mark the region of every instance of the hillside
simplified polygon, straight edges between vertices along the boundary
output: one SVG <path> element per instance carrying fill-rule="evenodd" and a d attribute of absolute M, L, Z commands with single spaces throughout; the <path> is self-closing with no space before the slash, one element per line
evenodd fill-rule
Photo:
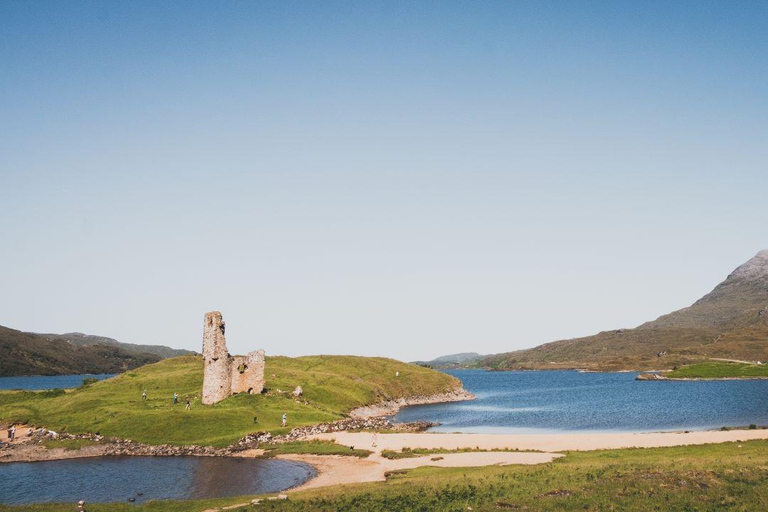
<path fill-rule="evenodd" d="M 179 349 L 174 349 L 170 347 L 159 345 L 151 345 L 124 343 L 108 337 L 92 335 L 75 332 L 73 333 L 58 334 L 40 333 L 28 333 L 48 339 L 66 341 L 79 346 L 105 345 L 119 348 L 128 352 L 148 354 L 153 354 L 163 358 L 176 357 L 186 355 L 193 355 L 195 352 L 189 350 Z"/>
<path fill-rule="evenodd" d="M 227 446 L 249 432 L 267 430 L 277 433 L 286 432 L 292 427 L 340 419 L 353 408 L 387 399 L 443 393 L 462 386 L 460 381 L 444 373 L 389 359 L 347 356 L 267 357 L 265 393 L 258 395 L 238 394 L 214 405 L 204 406 L 199 401 L 203 377 L 203 362 L 200 356 L 185 356 L 161 361 L 95 384 L 58 395 L 50 392 L 0 392 L 0 424 L 12 421 L 46 426 L 54 430 L 65 430 L 70 433 L 93 432 L 156 444 L 197 444 Z M 289 392 L 299 385 L 303 387 L 305 403 L 293 399 Z M 289 428 L 280 428 L 280 418 L 284 412 L 288 414 Z M 171 398 L 174 392 L 180 394 L 181 404 L 174 407 Z M 188 396 L 192 399 L 192 409 L 185 412 L 183 403 Z M 140 395 L 145 388 L 149 399 L 143 402 Z"/>
<path fill-rule="evenodd" d="M 416 361 L 413 363 L 428 366 L 436 368 L 447 368 L 472 364 L 485 357 L 485 356 L 475 352 L 469 352 L 465 353 L 462 353 L 446 355 L 427 361 Z"/>
<path fill-rule="evenodd" d="M 653 369 L 662 369 L 711 358 L 768 361 L 768 250 L 764 250 L 735 270 L 709 293 L 689 307 L 662 316 L 633 329 L 620 329 L 602 332 L 593 336 L 557 341 L 529 349 L 490 356 L 480 361 L 479 365 L 497 369 L 518 368 Z"/>
<path fill-rule="evenodd" d="M 99 345 L 78 346 L 62 339 L 52 339 L 32 333 L 27 333 L 0 326 L 0 376 L 51 375 L 94 373 L 117 373 L 157 361 L 161 358 L 157 355 L 127 351 L 117 346 Z"/>

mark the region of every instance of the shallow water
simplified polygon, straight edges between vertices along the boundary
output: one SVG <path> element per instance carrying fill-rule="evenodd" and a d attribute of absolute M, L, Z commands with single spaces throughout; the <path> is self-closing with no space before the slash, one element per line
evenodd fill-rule
<path fill-rule="evenodd" d="M 6 389 L 9 390 L 13 389 L 36 390 L 63 389 L 79 387 L 85 378 L 94 378 L 101 380 L 112 377 L 116 374 L 85 374 L 83 375 L 43 376 L 5 377 L 0 377 L 0 390 Z"/>
<path fill-rule="evenodd" d="M 526 371 L 492 372 L 476 370 L 454 370 L 445 372 L 460 378 L 465 388 L 478 396 L 475 401 L 413 406 L 402 409 L 396 417 L 398 421 L 433 421 L 442 423 L 432 431 L 486 433 L 548 433 L 568 431 L 600 432 L 605 431 L 637 432 L 710 429 L 725 426 L 768 425 L 768 380 L 736 381 L 635 381 L 636 373 L 582 373 L 575 371 Z"/>
<path fill-rule="evenodd" d="M 301 484 L 317 474 L 312 466 L 297 462 L 283 460 L 209 457 L 97 457 L 54 461 L 0 464 L 0 504 L 21 504 L 47 502 L 75 503 L 79 500 L 90 502 L 125 502 L 133 497 L 137 503 L 152 499 L 196 499 L 276 492 Z"/>

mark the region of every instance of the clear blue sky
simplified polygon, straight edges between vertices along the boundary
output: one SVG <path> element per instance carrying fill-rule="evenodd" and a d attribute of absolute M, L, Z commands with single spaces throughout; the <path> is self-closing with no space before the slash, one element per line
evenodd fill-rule
<path fill-rule="evenodd" d="M 764 2 L 154 2 L 4 1 L 0 5 L 0 325 L 38 332 L 84 331 L 138 343 L 158 343 L 199 350 L 204 311 L 222 310 L 232 353 L 263 347 L 271 354 L 350 353 L 412 359 L 462 351 L 501 352 L 618 327 L 630 327 L 693 302 L 768 243 L 768 4 Z"/>

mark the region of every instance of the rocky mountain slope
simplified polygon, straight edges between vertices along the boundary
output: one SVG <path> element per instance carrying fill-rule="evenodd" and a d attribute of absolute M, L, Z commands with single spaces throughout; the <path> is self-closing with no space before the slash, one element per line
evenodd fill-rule
<path fill-rule="evenodd" d="M 498 369 L 513 368 L 669 369 L 676 365 L 713 358 L 768 361 L 768 250 L 764 250 L 735 270 L 711 292 L 688 307 L 660 317 L 633 329 L 620 329 L 602 332 L 593 336 L 557 341 L 529 349 L 490 356 L 480 361 L 479 365 Z"/>

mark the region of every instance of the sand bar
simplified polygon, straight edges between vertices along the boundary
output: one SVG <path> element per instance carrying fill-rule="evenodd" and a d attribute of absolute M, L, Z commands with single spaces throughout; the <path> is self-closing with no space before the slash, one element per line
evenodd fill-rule
<path fill-rule="evenodd" d="M 404 448 L 447 449 L 476 448 L 487 450 L 499 449 L 536 450 L 544 452 L 581 451 L 606 449 L 664 447 L 742 441 L 757 439 L 768 439 L 768 429 L 755 430 L 703 431 L 642 433 L 596 433 L 530 434 L 478 434 L 430 433 L 379 434 L 377 441 L 378 448 L 371 448 L 372 433 L 350 433 L 346 432 L 315 435 L 314 439 L 329 440 L 334 439 L 338 444 L 376 451 L 388 450 L 400 451 Z"/>

